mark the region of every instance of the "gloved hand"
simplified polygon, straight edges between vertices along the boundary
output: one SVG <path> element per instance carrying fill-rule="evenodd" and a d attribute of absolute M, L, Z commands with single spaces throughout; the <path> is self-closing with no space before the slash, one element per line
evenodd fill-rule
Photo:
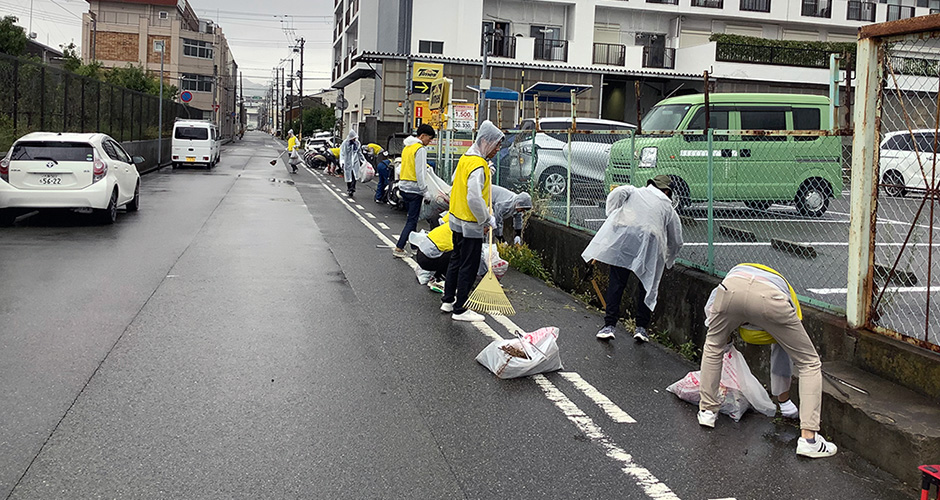
<path fill-rule="evenodd" d="M 521 245 L 522 241 L 520 236 L 516 235 L 514 239 L 514 244 L 517 245 Z"/>
<path fill-rule="evenodd" d="M 489 220 L 484 224 L 490 227 L 494 227 L 495 229 L 496 221 L 495 216 L 491 215 L 489 219 Z"/>

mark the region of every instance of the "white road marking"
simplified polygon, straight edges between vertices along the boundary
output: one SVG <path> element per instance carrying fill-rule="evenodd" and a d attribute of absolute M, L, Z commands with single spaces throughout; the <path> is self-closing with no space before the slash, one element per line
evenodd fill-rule
<path fill-rule="evenodd" d="M 375 219 L 376 217 L 376 216 L 368 212 L 364 212 L 364 215 L 371 219 Z"/>
<path fill-rule="evenodd" d="M 561 372 L 561 376 L 573 384 L 578 389 L 598 405 L 614 422 L 621 423 L 636 423 L 636 420 L 620 408 L 608 398 L 585 380 L 576 372 Z"/>
<path fill-rule="evenodd" d="M 391 228 L 384 223 L 380 222 L 379 221 L 378 226 L 381 228 L 385 230 L 389 230 Z"/>
<path fill-rule="evenodd" d="M 928 290 L 926 286 L 920 287 L 887 287 L 885 291 L 887 292 L 902 293 L 924 293 Z M 819 295 L 840 294 L 847 294 L 847 288 L 809 288 L 808 291 Z M 940 292 L 940 285 L 933 285 L 929 288 L 932 293 L 936 292 Z"/>
<path fill-rule="evenodd" d="M 607 456 L 620 463 L 622 472 L 632 477 L 651 499 L 679 500 L 679 497 L 649 471 L 633 461 L 633 457 L 610 440 L 594 422 L 546 378 L 542 375 L 534 375 L 533 379 L 543 391 L 548 399 L 554 403 L 578 429 L 582 431 L 590 440 L 603 448 Z M 331 193 L 365 226 L 387 245 L 395 244 L 357 212 L 348 203 L 335 193 Z M 503 338 L 484 322 L 473 322 L 473 326 L 484 335 L 494 340 Z M 505 316 L 493 315 L 492 318 L 512 332 L 524 331 Z M 416 262 L 410 258 L 403 259 L 413 269 L 418 267 Z"/>
<path fill-rule="evenodd" d="M 365 210 L 364 207 L 358 204 L 356 204 L 355 207 L 360 210 Z"/>

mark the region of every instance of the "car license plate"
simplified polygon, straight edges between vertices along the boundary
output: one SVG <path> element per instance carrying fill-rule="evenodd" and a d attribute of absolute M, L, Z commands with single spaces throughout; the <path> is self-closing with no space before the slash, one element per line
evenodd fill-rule
<path fill-rule="evenodd" d="M 62 181 L 61 176 L 54 174 L 42 174 L 38 182 L 43 185 L 60 185 Z"/>
<path fill-rule="evenodd" d="M 193 157 L 187 156 L 186 159 L 187 162 L 194 162 L 196 161 L 196 157 Z"/>

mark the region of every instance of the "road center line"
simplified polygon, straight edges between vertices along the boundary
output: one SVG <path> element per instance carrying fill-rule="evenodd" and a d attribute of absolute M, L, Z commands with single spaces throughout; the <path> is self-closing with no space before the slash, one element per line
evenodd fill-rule
<path fill-rule="evenodd" d="M 585 380 L 576 372 L 561 372 L 561 376 L 573 384 L 579 390 L 597 404 L 614 422 L 621 423 L 636 423 L 636 420 L 620 408 L 608 398 Z"/>

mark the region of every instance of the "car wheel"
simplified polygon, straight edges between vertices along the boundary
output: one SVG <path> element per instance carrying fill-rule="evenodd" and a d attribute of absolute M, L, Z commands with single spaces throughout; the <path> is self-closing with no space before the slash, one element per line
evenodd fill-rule
<path fill-rule="evenodd" d="M 8 227 L 13 225 L 17 216 L 16 212 L 11 209 L 0 209 L 0 227 Z"/>
<path fill-rule="evenodd" d="M 831 188 L 826 180 L 819 179 L 809 179 L 803 183 L 798 191 L 795 202 L 797 211 L 803 216 L 812 217 L 820 217 L 827 211 L 831 192 Z"/>
<path fill-rule="evenodd" d="M 176 162 L 172 162 L 171 166 L 174 171 L 180 167 L 180 164 Z"/>
<path fill-rule="evenodd" d="M 673 186 L 672 205 L 675 211 L 678 212 L 685 210 L 691 203 L 690 190 L 686 182 L 680 177 L 671 175 L 669 176 L 672 180 L 671 185 Z"/>
<path fill-rule="evenodd" d="M 134 195 L 132 199 L 124 206 L 128 212 L 134 212 L 139 210 L 139 204 L 140 194 L 139 192 L 140 188 L 140 184 L 138 180 L 137 186 L 136 184 Z"/>
<path fill-rule="evenodd" d="M 116 187 L 112 192 L 107 209 L 95 209 L 95 214 L 99 223 L 106 225 L 113 224 L 116 220 L 117 214 L 118 193 Z"/>
<path fill-rule="evenodd" d="M 565 195 L 568 187 L 567 171 L 563 168 L 559 167 L 549 167 L 540 177 L 538 185 L 539 190 L 547 194 L 552 197 L 561 197 Z"/>
<path fill-rule="evenodd" d="M 882 180 L 882 184 L 884 191 L 888 196 L 897 197 L 903 197 L 906 193 L 903 176 L 897 171 L 892 170 L 884 173 Z"/>
<path fill-rule="evenodd" d="M 771 206 L 772 202 L 766 201 L 746 201 L 745 206 L 753 210 L 761 211 L 765 211 Z"/>

